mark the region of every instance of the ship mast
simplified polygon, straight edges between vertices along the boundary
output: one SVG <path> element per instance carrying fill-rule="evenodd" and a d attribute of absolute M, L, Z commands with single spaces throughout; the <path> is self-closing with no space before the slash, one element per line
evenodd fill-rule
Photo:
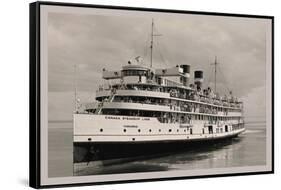
<path fill-rule="evenodd" d="M 152 69 L 153 61 L 153 52 L 154 38 L 156 36 L 161 36 L 161 34 L 154 34 L 154 19 L 152 19 L 151 30 L 151 37 L 150 52 L 150 66 Z"/>
<path fill-rule="evenodd" d="M 214 65 L 215 67 L 215 78 L 214 91 L 216 94 L 217 90 L 217 67 L 218 63 L 217 60 L 217 56 L 215 56 L 215 62 L 210 65 Z"/>
<path fill-rule="evenodd" d="M 154 21 L 152 18 L 151 32 L 151 40 L 150 51 L 151 49 L 150 54 L 150 67 L 152 67 L 153 55 L 153 43 L 154 29 Z"/>
<path fill-rule="evenodd" d="M 77 71 L 76 72 L 77 68 L 76 64 L 74 64 L 74 99 L 75 113 L 79 112 L 78 111 L 77 106 L 77 73 L 76 75 Z"/>
<path fill-rule="evenodd" d="M 215 69 L 215 94 L 216 92 L 216 82 L 217 68 L 217 56 L 215 56 L 215 63 L 214 61 Z"/>

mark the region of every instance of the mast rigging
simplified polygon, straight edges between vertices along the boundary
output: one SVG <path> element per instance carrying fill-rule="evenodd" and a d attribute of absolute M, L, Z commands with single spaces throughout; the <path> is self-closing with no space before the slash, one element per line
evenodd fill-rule
<path fill-rule="evenodd" d="M 215 67 L 215 78 L 214 91 L 216 95 L 217 89 L 217 83 L 216 85 L 217 81 L 217 67 L 218 63 L 217 60 L 217 56 L 215 56 L 215 62 L 210 65 L 214 65 Z"/>
<path fill-rule="evenodd" d="M 161 34 L 154 34 L 154 19 L 152 19 L 151 30 L 151 38 L 150 53 L 150 66 L 152 69 L 153 61 L 153 51 L 154 37 L 157 36 L 161 36 Z"/>

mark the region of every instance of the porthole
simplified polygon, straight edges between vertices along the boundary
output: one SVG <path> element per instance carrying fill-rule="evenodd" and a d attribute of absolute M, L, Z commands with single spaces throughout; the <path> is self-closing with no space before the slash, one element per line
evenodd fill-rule
<path fill-rule="evenodd" d="M 149 132 L 152 132 L 151 128 L 150 130 L 149 128 Z"/>
<path fill-rule="evenodd" d="M 138 132 L 141 132 L 141 129 L 138 129 Z"/>
<path fill-rule="evenodd" d="M 186 132 L 186 130 L 183 131 Z"/>
<path fill-rule="evenodd" d="M 179 129 L 177 129 L 177 132 L 179 132 Z"/>
<path fill-rule="evenodd" d="M 135 141 L 135 138 L 132 138 L 133 141 Z"/>
<path fill-rule="evenodd" d="M 101 127 L 100 132 L 103 132 L 103 129 Z"/>
<path fill-rule="evenodd" d="M 172 132 L 172 129 L 169 129 L 169 132 Z"/>
<path fill-rule="evenodd" d="M 125 132 L 126 132 L 126 129 L 122 130 Z"/>
<path fill-rule="evenodd" d="M 91 138 L 88 138 L 88 141 L 91 141 Z"/>
<path fill-rule="evenodd" d="M 159 132 L 161 132 L 161 129 L 159 129 Z"/>

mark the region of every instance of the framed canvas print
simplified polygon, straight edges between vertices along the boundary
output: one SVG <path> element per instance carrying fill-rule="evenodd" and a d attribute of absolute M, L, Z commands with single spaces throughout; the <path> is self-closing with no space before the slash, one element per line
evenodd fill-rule
<path fill-rule="evenodd" d="M 249 15 L 124 7 L 46 2 L 35 2 L 30 4 L 30 186 L 37 188 L 57 186 L 64 186 L 176 179 L 273 173 L 274 169 L 273 138 L 273 16 Z"/>

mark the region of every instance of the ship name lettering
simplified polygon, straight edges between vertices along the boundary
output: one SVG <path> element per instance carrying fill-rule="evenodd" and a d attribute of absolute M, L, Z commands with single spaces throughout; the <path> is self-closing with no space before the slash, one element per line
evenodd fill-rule
<path fill-rule="evenodd" d="M 149 121 L 151 119 L 149 118 L 144 118 L 141 120 L 145 120 Z"/>
<path fill-rule="evenodd" d="M 137 125 L 124 125 L 123 127 L 135 128 L 139 128 L 138 127 Z"/>
<path fill-rule="evenodd" d="M 120 117 L 109 116 L 105 116 L 105 119 L 118 119 L 119 121 Z"/>
<path fill-rule="evenodd" d="M 126 120 L 140 120 L 140 118 L 132 117 L 124 117 L 121 119 Z"/>

